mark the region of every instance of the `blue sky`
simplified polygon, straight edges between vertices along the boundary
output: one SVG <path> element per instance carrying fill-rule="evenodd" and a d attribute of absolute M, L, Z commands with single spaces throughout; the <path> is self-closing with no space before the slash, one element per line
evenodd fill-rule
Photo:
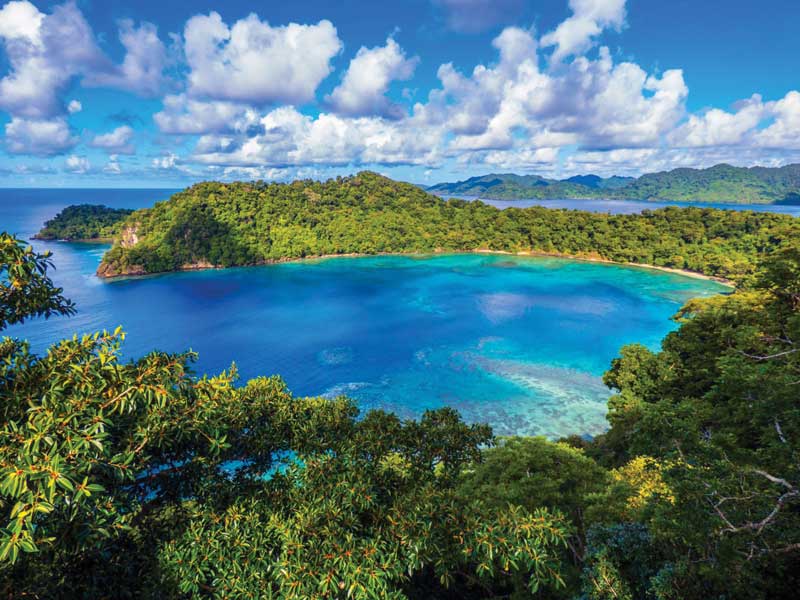
<path fill-rule="evenodd" d="M 559 177 L 580 173 L 633 174 L 682 166 L 703 167 L 726 161 L 740 166 L 800 163 L 800 3 L 796 0 L 671 0 L 407 0 L 401 3 L 346 0 L 339 2 L 142 1 L 0 2 L 0 186 L 174 187 L 200 180 L 324 178 L 368 168 L 405 180 L 430 183 L 494 171 L 534 173 Z"/>

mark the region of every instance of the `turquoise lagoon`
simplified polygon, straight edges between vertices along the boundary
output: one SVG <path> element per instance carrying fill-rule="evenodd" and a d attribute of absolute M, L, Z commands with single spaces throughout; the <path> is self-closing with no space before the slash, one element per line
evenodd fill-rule
<path fill-rule="evenodd" d="M 662 337 L 676 326 L 670 318 L 687 299 L 726 291 L 720 284 L 652 270 L 560 259 L 490 255 L 391 256 L 324 259 L 259 267 L 172 274 L 135 279 L 102 281 L 93 276 L 106 245 L 36 243 L 38 248 L 54 250 L 55 279 L 79 307 L 76 317 L 34 321 L 8 329 L 4 334 L 28 338 L 39 352 L 61 337 L 122 325 L 126 333 L 125 358 L 134 358 L 154 348 L 174 352 L 190 348 L 200 353 L 197 372 L 217 372 L 235 362 L 243 380 L 259 375 L 280 374 L 297 395 L 353 396 L 363 409 L 382 408 L 412 418 L 431 408 L 452 405 L 471 421 L 489 421 L 497 434 L 531 434 L 555 437 L 572 433 L 594 435 L 604 431 L 608 392 L 600 378 L 622 345 L 637 341 L 657 350 Z M 0 204 L 0 226 L 29 236 L 55 208 L 36 198 L 26 204 Z M 109 199 L 107 190 L 103 203 L 134 207 L 164 197 L 132 193 Z"/>

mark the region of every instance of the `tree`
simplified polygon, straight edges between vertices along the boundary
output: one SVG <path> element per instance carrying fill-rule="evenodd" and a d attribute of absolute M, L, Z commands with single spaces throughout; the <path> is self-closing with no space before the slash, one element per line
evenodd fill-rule
<path fill-rule="evenodd" d="M 0 345 L 0 591 L 5 596 L 94 597 L 338 598 L 484 596 L 488 590 L 506 590 L 512 581 L 523 581 L 530 589 L 561 584 L 558 555 L 566 536 L 566 525 L 559 513 L 515 507 L 499 510 L 456 494 L 456 485 L 465 466 L 480 459 L 480 447 L 493 441 L 488 426 L 465 424 L 453 410 L 428 412 L 420 421 L 401 422 L 396 416 L 373 411 L 361 418 L 350 399 L 294 398 L 279 377 L 258 378 L 238 387 L 235 368 L 214 377 L 196 377 L 190 368 L 195 355 L 154 353 L 130 362 L 120 361 L 122 331 L 63 339 L 42 356 L 33 355 L 25 342 L 7 338 Z M 39 298 L 50 298 L 51 305 L 69 306 L 45 277 L 47 264 L 24 252 L 20 256 L 34 264 L 34 283 L 21 283 L 34 292 L 30 297 L 13 296 L 14 306 L 2 308 L 19 319 L 45 313 Z"/>
<path fill-rule="evenodd" d="M 46 274 L 47 269 L 52 267 L 49 253 L 38 253 L 21 241 L 4 232 L 0 232 L 0 330 L 34 316 L 70 315 L 74 313 L 74 304 L 62 296 L 63 289 L 55 286 Z"/>

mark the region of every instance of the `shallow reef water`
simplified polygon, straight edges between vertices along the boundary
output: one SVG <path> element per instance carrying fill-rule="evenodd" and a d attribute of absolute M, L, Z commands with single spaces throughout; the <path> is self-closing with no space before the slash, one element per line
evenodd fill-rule
<path fill-rule="evenodd" d="M 260 267 L 171 274 L 137 279 L 101 281 L 93 275 L 106 246 L 37 242 L 35 247 L 54 251 L 55 279 L 79 308 L 75 317 L 37 320 L 8 329 L 4 334 L 28 338 L 37 352 L 64 336 L 123 326 L 128 335 L 123 348 L 127 359 L 154 349 L 199 352 L 197 372 L 218 372 L 235 361 L 243 380 L 259 375 L 280 374 L 297 395 L 353 396 L 363 409 L 378 408 L 394 411 L 403 417 L 418 417 L 426 409 L 452 405 L 470 421 L 490 422 L 497 434 L 532 434 L 556 437 L 568 434 L 595 435 L 605 430 L 606 401 L 610 393 L 600 378 L 623 344 L 638 342 L 656 350 L 663 336 L 676 326 L 670 318 L 688 298 L 727 291 L 723 286 L 712 282 L 647 269 L 560 259 L 491 255 L 387 256 L 325 259 Z M 55 209 L 33 203 L 14 211 L 5 205 L 4 220 L 15 219 L 16 233 L 31 235 Z M 136 206 L 131 198 L 118 198 L 119 205 Z"/>

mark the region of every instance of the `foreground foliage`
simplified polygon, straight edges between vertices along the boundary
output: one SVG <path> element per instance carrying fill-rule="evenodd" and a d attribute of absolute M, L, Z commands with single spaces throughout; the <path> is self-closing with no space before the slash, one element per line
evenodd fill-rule
<path fill-rule="evenodd" d="M 10 325 L 22 322 L 30 317 L 39 316 L 49 317 L 55 314 L 74 314 L 74 305 L 62 295 L 62 289 L 55 286 L 46 274 L 47 269 L 52 267 L 49 253 L 40 254 L 5 232 L 0 232 L 0 330 Z"/>
<path fill-rule="evenodd" d="M 61 341 L 42 356 L 32 355 L 24 342 L 5 338 L 0 347 L 0 593 L 8 597 L 229 598 L 428 598 L 745 599 L 794 598 L 800 582 L 800 473 L 798 469 L 800 353 L 800 244 L 791 241 L 773 245 L 766 261 L 730 295 L 690 301 L 676 317 L 681 326 L 667 337 L 658 353 L 636 344 L 624 347 L 604 378 L 615 393 L 609 401 L 610 431 L 590 442 L 577 437 L 555 442 L 533 437 L 493 440 L 488 426 L 464 424 L 452 409 L 427 412 L 420 421 L 402 421 L 392 414 L 372 411 L 361 417 L 350 399 L 294 398 L 277 376 L 236 385 L 235 368 L 216 377 L 196 377 L 191 371 L 192 354 L 153 353 L 132 363 L 120 361 L 121 331 Z M 3 275 L 32 290 L 31 299 L 51 298 L 54 313 L 71 310 L 46 276 L 46 257 L 33 255 L 16 241 L 7 247 L 5 265 L 28 265 Z M 43 312 L 38 300 L 3 308 L 18 319 Z"/>
<path fill-rule="evenodd" d="M 482 203 L 440 199 L 412 185 L 396 182 L 368 171 L 355 176 L 321 182 L 308 180 L 287 184 L 245 183 L 201 183 L 147 209 L 136 211 L 123 222 L 121 234 L 103 260 L 97 273 L 107 276 L 150 273 L 188 268 L 258 264 L 292 258 L 325 255 L 488 250 L 514 252 L 545 252 L 677 268 L 736 279 L 752 272 L 759 257 L 786 239 L 800 234 L 800 224 L 789 215 L 690 208 L 670 208 L 633 215 L 612 215 L 534 207 L 502 210 Z"/>
<path fill-rule="evenodd" d="M 419 593 L 467 597 L 487 588 L 532 590 L 563 585 L 557 558 L 568 529 L 561 515 L 544 509 L 496 508 L 455 493 L 464 466 L 480 460 L 480 447 L 492 442 L 487 426 L 467 425 L 449 408 L 428 413 L 418 422 L 402 422 L 393 415 L 373 411 L 361 418 L 350 399 L 293 398 L 279 378 L 259 378 L 237 388 L 234 369 L 215 377 L 194 377 L 189 368 L 194 355 L 154 353 L 128 364 L 118 359 L 123 334 L 119 331 L 63 340 L 42 356 L 32 355 L 26 343 L 6 338 L 0 345 L 0 584 L 1 594 L 43 597 L 132 597 L 343 598 L 408 597 Z M 49 280 L 38 278 L 28 284 L 54 292 Z"/>

